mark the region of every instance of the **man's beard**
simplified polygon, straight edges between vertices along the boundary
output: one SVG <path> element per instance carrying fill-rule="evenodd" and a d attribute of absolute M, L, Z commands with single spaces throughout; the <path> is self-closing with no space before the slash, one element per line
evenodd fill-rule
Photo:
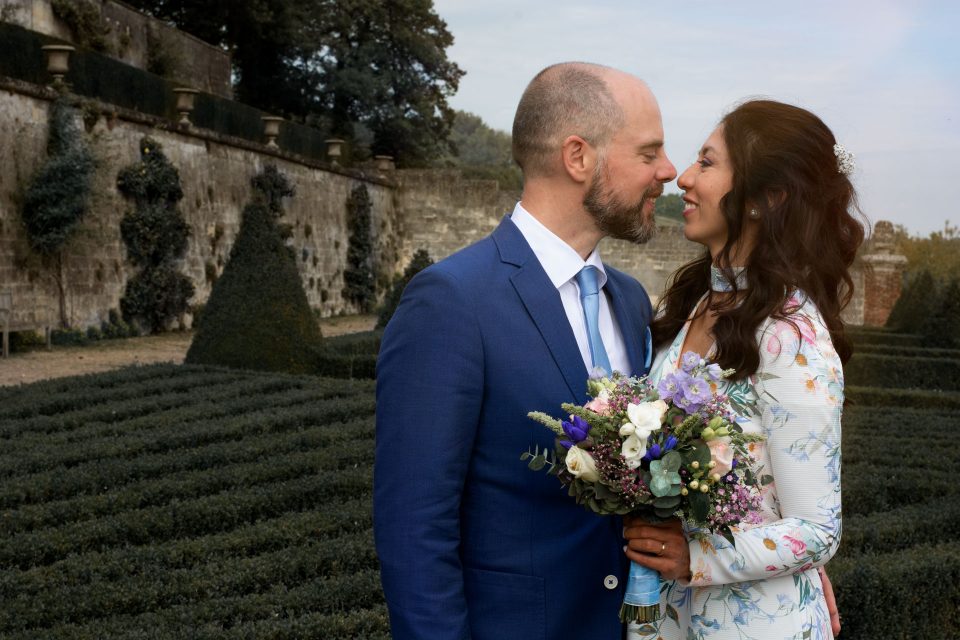
<path fill-rule="evenodd" d="M 645 190 L 640 200 L 632 204 L 623 202 L 608 186 L 604 174 L 604 165 L 601 160 L 596 167 L 593 183 L 583 198 L 583 207 L 594 219 L 598 227 L 605 235 L 639 244 L 649 241 L 656 234 L 656 222 L 653 214 L 646 217 L 643 210 L 646 199 L 659 197 L 664 189 L 659 183 Z"/>

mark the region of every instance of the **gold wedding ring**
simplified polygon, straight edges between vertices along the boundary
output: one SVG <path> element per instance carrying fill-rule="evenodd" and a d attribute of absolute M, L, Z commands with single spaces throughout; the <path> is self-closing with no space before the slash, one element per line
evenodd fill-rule
<path fill-rule="evenodd" d="M 666 547 L 666 543 L 662 541 L 660 550 L 657 554 L 658 558 L 664 554 Z"/>

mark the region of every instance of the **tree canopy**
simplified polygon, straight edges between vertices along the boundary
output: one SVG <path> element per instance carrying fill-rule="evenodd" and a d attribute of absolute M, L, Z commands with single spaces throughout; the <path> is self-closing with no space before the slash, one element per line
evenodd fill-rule
<path fill-rule="evenodd" d="M 372 133 L 371 152 L 394 155 L 400 165 L 420 165 L 444 151 L 454 115 L 446 100 L 456 92 L 463 71 L 445 55 L 454 40 L 445 23 L 433 10 L 432 0 L 316 0 L 308 3 L 291 0 L 128 0 L 130 4 L 204 40 L 224 47 L 232 53 L 236 76 L 236 99 L 264 110 L 315 124 L 335 135 L 353 138 L 359 125 Z"/>

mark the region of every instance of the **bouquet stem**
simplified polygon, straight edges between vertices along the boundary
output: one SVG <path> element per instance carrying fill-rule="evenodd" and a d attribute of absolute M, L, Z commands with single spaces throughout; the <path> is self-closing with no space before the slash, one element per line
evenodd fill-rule
<path fill-rule="evenodd" d="M 659 619 L 659 603 L 655 605 L 642 606 L 630 605 L 623 603 L 620 612 L 620 620 L 624 623 L 645 623 L 654 622 Z"/>
<path fill-rule="evenodd" d="M 626 623 L 632 622 L 639 623 L 653 622 L 659 619 L 660 609 L 660 577 L 656 571 L 631 562 L 624 601 L 620 611 L 620 621 Z"/>

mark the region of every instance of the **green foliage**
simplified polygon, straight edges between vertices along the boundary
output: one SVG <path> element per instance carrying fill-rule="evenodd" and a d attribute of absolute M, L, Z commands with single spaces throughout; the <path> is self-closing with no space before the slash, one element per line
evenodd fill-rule
<path fill-rule="evenodd" d="M 931 314 L 924 321 L 920 329 L 924 339 L 924 344 L 932 347 L 951 348 L 960 347 L 960 276 L 950 281 L 939 297 L 939 303 Z"/>
<path fill-rule="evenodd" d="M 188 277 L 178 272 L 173 261 L 165 261 L 159 265 L 144 267 L 128 281 L 120 305 L 124 318 L 140 323 L 145 328 L 154 333 L 163 331 L 168 321 L 183 313 L 189 306 L 189 301 L 194 293 L 194 286 Z"/>
<path fill-rule="evenodd" d="M 189 228 L 177 206 L 183 196 L 178 170 L 168 160 L 157 142 L 145 136 L 140 143 L 141 161 L 120 171 L 117 182 L 119 192 L 132 201 L 134 206 L 121 220 L 121 235 L 127 247 L 128 258 L 140 269 L 127 283 L 120 307 L 127 322 L 135 322 L 152 332 L 161 332 L 170 320 L 186 311 L 194 291 L 192 281 L 178 271 L 177 263 L 186 251 Z"/>
<path fill-rule="evenodd" d="M 923 357 L 903 355 L 889 355 L 865 353 L 856 353 L 844 366 L 845 378 L 848 384 L 876 387 L 887 387 L 899 389 L 937 389 L 955 391 L 960 390 L 960 360 L 951 358 Z"/>
<path fill-rule="evenodd" d="M 446 99 L 455 93 L 462 71 L 445 56 L 454 39 L 430 3 L 419 0 L 363 0 L 298 3 L 287 0 L 241 0 L 214 2 L 203 0 L 130 0 L 129 4 L 146 11 L 206 41 L 230 49 L 237 79 L 235 94 L 240 101 L 270 112 L 300 120 L 321 121 L 331 133 L 351 139 L 358 138 L 361 129 L 371 131 L 372 152 L 393 155 L 401 166 L 423 166 L 444 151 L 454 114 Z"/>
<path fill-rule="evenodd" d="M 456 111 L 449 140 L 453 149 L 432 164 L 439 167 L 457 167 L 466 179 L 497 180 L 501 189 L 514 190 L 522 190 L 522 174 L 513 161 L 511 138 L 508 133 L 490 128 L 478 115 L 462 111 Z"/>
<path fill-rule="evenodd" d="M 660 195 L 655 204 L 655 216 L 658 218 L 666 219 L 682 223 L 684 220 L 682 214 L 685 205 L 680 194 L 670 194 Z"/>
<path fill-rule="evenodd" d="M 107 52 L 109 48 L 108 36 L 111 30 L 108 24 L 103 20 L 97 3 L 87 0 L 52 0 L 51 4 L 54 14 L 68 25 L 79 45 L 101 52 Z"/>
<path fill-rule="evenodd" d="M 294 195 L 294 188 L 274 165 L 269 165 L 253 179 L 253 201 L 244 208 L 240 230 L 223 273 L 214 285 L 186 358 L 187 363 L 220 365 L 239 368 L 302 373 L 314 371 L 314 352 L 320 344 L 321 336 L 316 319 L 309 306 L 292 250 L 285 243 L 290 230 L 278 222 L 283 212 L 283 199 Z"/>
<path fill-rule="evenodd" d="M 343 291 L 344 297 L 358 306 L 361 311 L 368 312 L 375 301 L 375 276 L 372 264 L 371 209 L 371 201 L 367 187 L 361 184 L 353 189 L 346 203 L 349 232 L 349 241 L 347 253 L 347 265 L 343 275 L 345 285 Z"/>
<path fill-rule="evenodd" d="M 89 208 L 92 180 L 95 169 L 95 161 L 75 121 L 76 111 L 70 106 L 65 98 L 60 98 L 51 106 L 48 145 L 48 159 L 31 183 L 24 197 L 22 214 L 31 248 L 47 257 L 56 254 L 62 250 L 69 237 Z"/>
<path fill-rule="evenodd" d="M 936 304 L 937 285 L 929 270 L 923 270 L 918 273 L 906 283 L 888 318 L 886 327 L 899 331 L 918 333 L 923 325 L 927 317 L 935 310 Z"/>
<path fill-rule="evenodd" d="M 386 297 L 379 313 L 376 327 L 380 329 L 385 328 L 395 312 L 406 286 L 415 275 L 434 263 L 426 250 L 420 249 L 415 252 L 410 262 L 401 275 L 395 277 L 390 291 Z"/>
<path fill-rule="evenodd" d="M 337 378 L 372 379 L 376 378 L 376 362 L 383 331 L 375 330 L 374 331 L 351 334 L 324 339 L 322 345 L 315 350 L 315 362 L 313 374 Z"/>
<path fill-rule="evenodd" d="M 375 383 L 192 366 L 158 365 L 0 389 L 0 477 L 0 566 L 5 567 L 0 587 L 0 636 L 13 639 L 178 638 L 390 638 L 372 538 L 372 453 L 374 445 Z M 953 534 L 960 525 L 960 504 L 956 474 L 960 450 L 936 445 L 960 431 L 960 392 L 939 392 L 923 389 L 847 387 L 856 402 L 845 410 L 843 429 L 843 533 L 839 554 L 827 565 L 844 619 L 844 639 L 894 637 L 952 638 L 960 620 L 955 604 L 960 596 L 960 547 Z M 372 357 L 379 347 L 379 332 L 326 339 L 328 353 Z M 582 501 L 603 512 L 612 496 L 579 488 Z M 546 467 L 551 454 L 538 450 L 524 457 Z M 909 366 L 899 353 L 896 360 L 872 364 Z M 885 332 L 860 331 L 879 340 Z M 903 611 L 921 611 L 907 620 Z"/>
<path fill-rule="evenodd" d="M 927 237 L 911 236 L 904 227 L 898 226 L 895 231 L 895 241 L 898 252 L 906 256 L 908 260 L 906 275 L 911 279 L 924 271 L 928 271 L 936 282 L 945 283 L 955 278 L 960 278 L 960 228 L 945 221 L 944 230 L 931 233 Z"/>

